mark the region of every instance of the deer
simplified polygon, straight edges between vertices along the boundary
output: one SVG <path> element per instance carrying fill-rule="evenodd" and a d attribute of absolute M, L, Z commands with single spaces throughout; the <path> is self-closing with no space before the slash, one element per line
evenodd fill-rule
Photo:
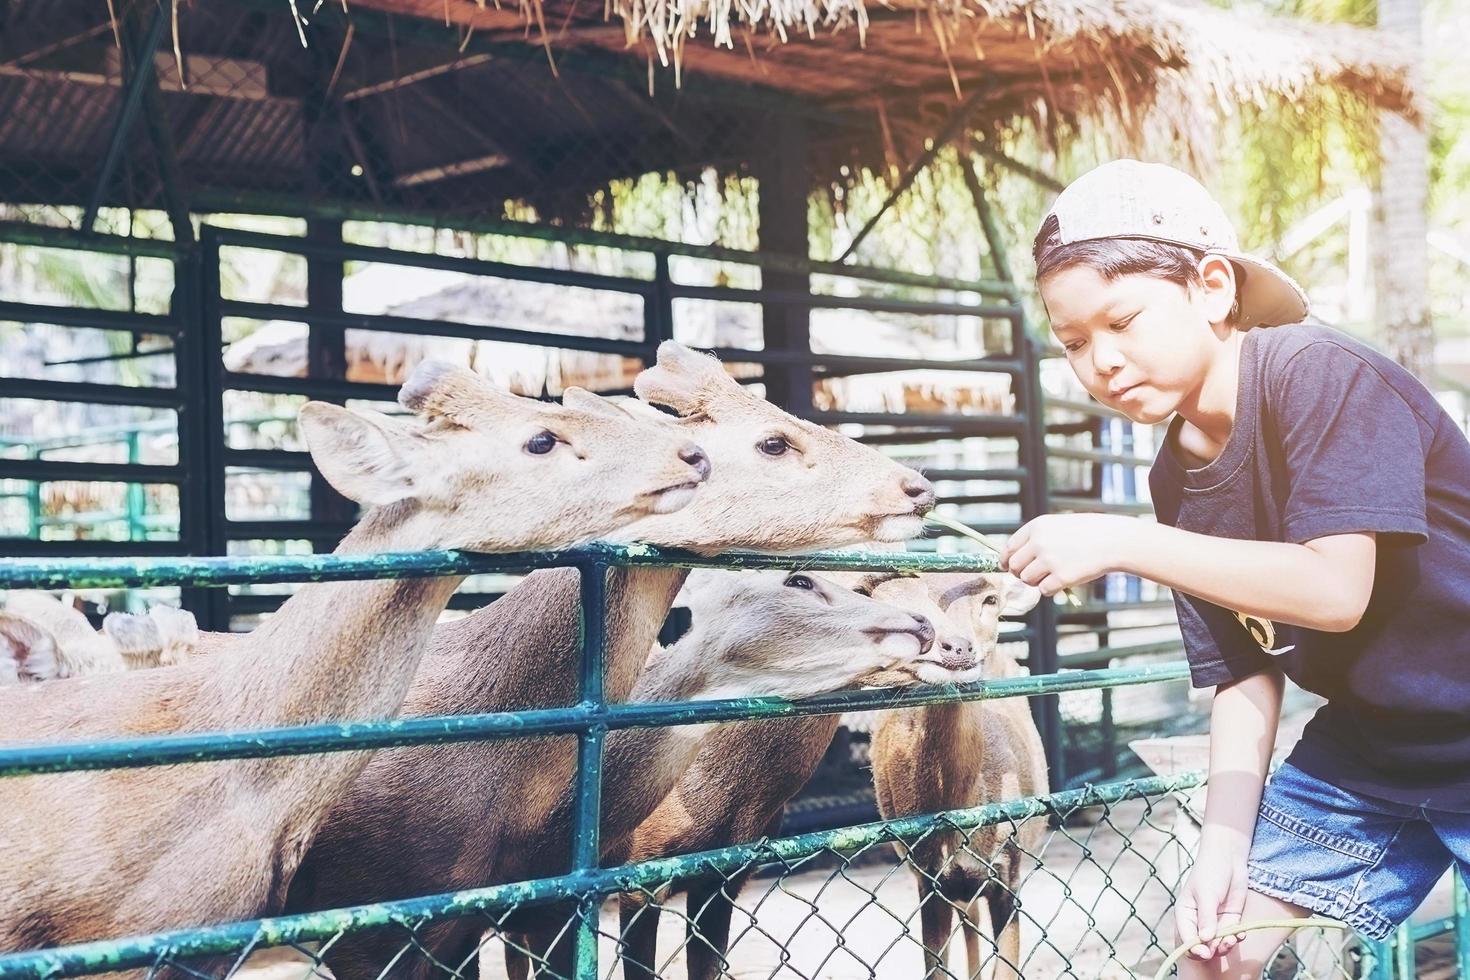
<path fill-rule="evenodd" d="M 1046 794 L 1048 790 L 1046 756 L 1026 698 L 987 701 L 958 702 L 885 711 L 877 719 L 871 743 L 873 777 L 880 814 L 885 819 L 976 806 L 985 803 Z M 968 832 L 934 832 L 909 847 L 895 846 L 913 870 L 918 888 L 925 977 L 951 977 L 946 964 L 954 912 L 959 911 L 967 952 L 967 977 L 977 977 L 982 966 L 979 925 L 982 898 L 988 915 L 996 978 L 1019 977 L 1021 938 L 1017 902 L 1025 850 L 1034 852 L 1044 836 L 1044 827 L 1031 820 L 1008 834 L 997 825 Z M 971 678 L 1020 676 L 1024 669 L 997 649 L 1000 616 L 1022 614 L 1039 602 L 1039 591 L 1006 574 L 969 575 L 946 573 L 909 578 L 871 579 L 861 584 L 870 595 L 957 624 L 968 636 L 981 662 Z"/>
<path fill-rule="evenodd" d="M 5 609 L 0 610 L 0 685 L 49 680 L 57 678 L 119 672 L 181 662 L 197 648 L 199 634 L 193 613 L 161 604 L 150 606 L 146 616 L 122 612 L 107 614 L 101 631 L 94 631 L 85 614 L 74 605 L 44 591 L 18 590 L 8 593 Z"/>
<path fill-rule="evenodd" d="M 285 911 L 303 912 L 563 873 L 571 860 L 570 818 L 562 804 L 576 774 L 576 739 L 554 736 L 379 752 L 328 817 L 287 897 Z M 935 495 L 927 479 L 875 451 L 821 426 L 795 418 L 736 383 L 715 359 L 668 340 L 658 348 L 656 362 L 635 378 L 636 400 L 624 408 L 653 416 L 649 403 L 677 412 L 665 423 L 701 443 L 713 464 L 712 477 L 691 505 L 678 513 L 653 516 L 622 529 L 617 538 L 714 553 L 733 548 L 803 551 L 873 540 L 900 541 L 918 535 Z M 453 714 L 560 707 L 579 700 L 579 579 L 576 570 L 544 570 L 526 577 L 500 599 L 459 620 L 438 626 L 404 707 L 404 715 Z M 689 571 L 672 566 L 614 569 L 608 573 L 604 689 L 609 702 L 627 701 Z M 402 944 L 389 929 L 347 934 L 335 940 L 326 961 L 338 978 L 376 976 Z M 464 917 L 424 926 L 417 937 L 440 961 L 472 966 L 486 922 Z M 657 803 L 613 782 L 603 803 L 609 840 L 631 832 Z M 428 978 L 435 968 L 423 958 L 395 964 L 395 972 Z M 416 846 L 401 846 L 410 833 Z"/>
<path fill-rule="evenodd" d="M 841 722 L 840 714 L 734 723 L 719 727 L 702 742 L 697 756 L 654 810 L 610 859 L 616 863 L 632 863 L 677 854 L 708 850 L 778 834 L 786 803 L 805 785 L 815 771 Z M 649 980 L 656 976 L 657 929 L 661 906 L 680 890 L 686 891 L 689 940 L 685 948 L 689 980 L 713 980 L 721 975 L 735 901 L 751 874 L 685 880 L 656 893 L 623 893 L 620 898 L 623 969 L 626 980 Z M 915 679 L 926 684 L 963 683 L 979 678 L 979 661 L 967 636 L 945 623 L 941 614 L 934 622 L 937 633 L 931 654 L 915 664 Z M 860 596 L 871 597 L 873 584 L 893 577 L 887 574 L 834 573 L 832 577 Z M 924 597 L 904 596 L 899 608 L 939 613 Z"/>
<path fill-rule="evenodd" d="M 344 555 L 445 548 L 492 552 L 567 547 L 646 516 L 685 506 L 710 472 L 707 459 L 685 433 L 646 423 L 583 391 L 568 391 L 561 406 L 500 393 L 471 372 L 426 362 L 400 390 L 399 403 L 416 415 L 410 422 L 311 401 L 297 419 L 317 469 L 335 489 L 368 509 L 335 552 Z M 17 950 L 256 916 L 279 904 L 319 824 L 368 762 L 368 752 L 338 752 L 178 766 L 20 776 L 0 780 L 0 838 L 8 842 L 0 901 L 0 949 Z M 463 576 L 307 583 L 265 624 L 209 657 L 114 676 L 68 678 L 0 689 L 0 745 L 388 719 L 400 710 L 434 624 Z"/>

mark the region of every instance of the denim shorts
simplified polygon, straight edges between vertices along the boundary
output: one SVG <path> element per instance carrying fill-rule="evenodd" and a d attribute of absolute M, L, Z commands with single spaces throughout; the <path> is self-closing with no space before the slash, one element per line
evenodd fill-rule
<path fill-rule="evenodd" d="M 1344 922 L 1369 939 L 1384 940 L 1414 912 L 1452 863 L 1470 882 L 1470 814 L 1448 812 L 1367 797 L 1336 787 L 1287 763 L 1280 766 L 1265 788 L 1248 860 L 1250 889 Z"/>

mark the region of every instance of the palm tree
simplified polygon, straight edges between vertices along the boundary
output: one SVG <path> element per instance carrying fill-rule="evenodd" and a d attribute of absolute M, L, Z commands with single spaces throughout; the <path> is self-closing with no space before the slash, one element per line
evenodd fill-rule
<path fill-rule="evenodd" d="M 1374 272 L 1376 316 L 1391 355 L 1426 382 L 1432 376 L 1434 356 L 1434 333 L 1428 296 L 1427 203 L 1429 176 L 1429 149 L 1427 133 L 1396 115 L 1384 112 L 1379 119 L 1381 170 L 1375 201 L 1375 265 Z M 1380 29 L 1403 34 L 1415 51 L 1417 81 L 1422 81 L 1422 0 L 1378 0 L 1378 24 Z"/>

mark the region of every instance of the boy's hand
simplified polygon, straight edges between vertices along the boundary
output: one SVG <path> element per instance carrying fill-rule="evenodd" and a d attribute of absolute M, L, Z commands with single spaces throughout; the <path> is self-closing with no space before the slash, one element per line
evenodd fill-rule
<path fill-rule="evenodd" d="M 1175 910 L 1176 928 L 1179 942 L 1189 942 L 1198 937 L 1203 940 L 1190 948 L 1189 955 L 1197 959 L 1207 960 L 1226 954 L 1245 938 L 1243 934 L 1230 934 L 1228 929 L 1239 924 L 1246 898 L 1247 886 L 1246 858 L 1244 852 L 1228 846 L 1214 845 L 1203 839 L 1193 870 L 1179 897 Z"/>
<path fill-rule="evenodd" d="M 1042 515 L 1030 521 L 1011 536 L 1002 555 L 1001 565 L 1029 585 L 1036 586 L 1046 595 L 1054 595 L 1064 589 L 1090 581 L 1122 567 L 1120 558 L 1125 547 L 1145 526 L 1132 517 L 1086 513 L 1074 514 Z"/>

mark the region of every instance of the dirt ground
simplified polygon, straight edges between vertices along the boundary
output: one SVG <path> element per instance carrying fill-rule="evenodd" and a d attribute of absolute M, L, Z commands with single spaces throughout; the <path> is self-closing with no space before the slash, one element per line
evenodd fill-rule
<path fill-rule="evenodd" d="M 1153 974 L 1172 945 L 1171 892 L 1184 876 L 1184 846 L 1194 846 L 1193 827 L 1172 801 L 1121 803 L 1097 824 L 1053 831 L 1020 889 L 1023 924 L 1020 972 L 1028 980 L 1117 980 Z M 731 975 L 738 980 L 861 980 L 911 980 L 923 976 L 917 893 L 911 872 L 895 863 L 870 862 L 860 867 L 814 869 L 783 879 L 757 878 L 741 895 L 732 925 Z M 1354 977 L 1350 955 L 1337 935 L 1319 933 L 1299 939 L 1304 974 L 1284 959 L 1272 973 L 1273 980 L 1309 976 L 1323 980 Z M 681 944 L 686 933 L 682 898 L 674 898 L 660 922 L 659 973 L 664 980 L 686 979 Z M 615 902 L 603 908 L 601 961 L 604 977 L 620 977 L 616 946 L 617 919 Z M 1422 921 L 1449 913 L 1448 879 L 1415 920 Z M 505 976 L 498 942 L 485 950 L 483 980 L 499 980 Z M 952 943 L 951 971 L 964 978 L 963 944 L 957 936 Z M 989 978 L 995 962 L 992 956 L 981 975 Z"/>

